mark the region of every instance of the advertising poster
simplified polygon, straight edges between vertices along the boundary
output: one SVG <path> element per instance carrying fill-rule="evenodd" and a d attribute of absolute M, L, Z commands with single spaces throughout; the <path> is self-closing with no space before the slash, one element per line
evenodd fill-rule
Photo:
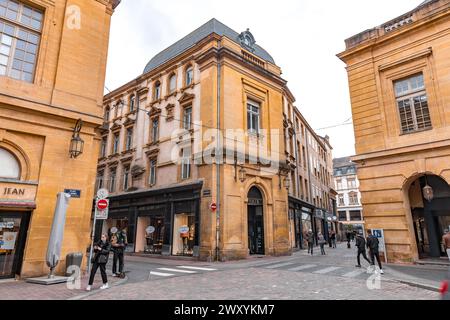
<path fill-rule="evenodd" d="M 2 243 L 0 247 L 0 249 L 7 250 L 14 250 L 17 236 L 17 232 L 4 232 L 3 235 Z"/>

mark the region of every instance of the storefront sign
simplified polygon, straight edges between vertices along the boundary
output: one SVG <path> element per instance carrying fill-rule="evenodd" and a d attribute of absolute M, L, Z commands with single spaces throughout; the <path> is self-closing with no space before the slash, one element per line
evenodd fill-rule
<path fill-rule="evenodd" d="M 179 233 L 183 234 L 188 233 L 190 229 L 189 228 L 188 226 L 184 226 L 179 228 Z"/>
<path fill-rule="evenodd" d="M 9 200 L 29 200 L 33 201 L 35 200 L 37 185 L 20 184 L 16 183 L 2 182 L 0 185 L 0 199 Z"/>
<path fill-rule="evenodd" d="M 256 206 L 263 205 L 263 200 L 261 199 L 250 199 L 252 198 L 248 199 L 248 205 L 252 205 Z"/>
<path fill-rule="evenodd" d="M 149 226 L 146 228 L 146 232 L 147 234 L 151 234 L 155 232 L 155 227 L 151 226 Z"/>
<path fill-rule="evenodd" d="M 81 198 L 81 190 L 71 189 L 65 189 L 64 192 L 65 193 L 69 194 L 71 197 L 72 198 Z"/>

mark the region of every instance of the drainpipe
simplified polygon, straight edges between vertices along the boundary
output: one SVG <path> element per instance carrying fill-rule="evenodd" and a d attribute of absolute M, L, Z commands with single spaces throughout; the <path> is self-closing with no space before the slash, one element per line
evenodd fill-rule
<path fill-rule="evenodd" d="M 220 213 L 221 209 L 220 198 L 220 163 L 218 160 L 218 156 L 222 154 L 221 150 L 220 141 L 221 143 L 220 134 L 220 115 L 221 107 L 220 109 L 221 79 L 221 64 L 219 59 L 217 66 L 217 132 L 216 163 L 216 203 L 217 207 L 216 214 L 216 261 L 220 260 L 219 254 L 220 250 L 219 248 L 220 234 Z"/>

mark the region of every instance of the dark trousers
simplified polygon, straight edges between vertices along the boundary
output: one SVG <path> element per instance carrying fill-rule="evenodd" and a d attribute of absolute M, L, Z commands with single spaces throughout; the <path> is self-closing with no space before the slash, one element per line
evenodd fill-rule
<path fill-rule="evenodd" d="M 359 266 L 361 265 L 360 260 L 360 255 L 362 254 L 364 259 L 371 265 L 372 265 L 371 261 L 367 258 L 366 251 L 365 249 L 358 249 L 357 260 L 357 262 Z"/>
<path fill-rule="evenodd" d="M 93 263 L 91 272 L 89 280 L 89 285 L 92 285 L 94 281 L 95 275 L 97 271 L 98 268 L 100 268 L 101 275 L 103 283 L 105 284 L 108 282 L 107 279 L 106 268 L 106 264 L 102 263 L 102 265 L 96 262 L 94 263 Z"/>
<path fill-rule="evenodd" d="M 332 240 L 332 248 L 336 248 L 336 239 L 332 239 L 331 242 Z"/>
<path fill-rule="evenodd" d="M 370 264 L 375 265 L 375 256 L 376 258 L 380 269 L 382 269 L 381 260 L 380 261 L 379 251 L 377 250 L 378 251 L 369 250 L 370 252 L 370 256 L 372 263 Z"/>
<path fill-rule="evenodd" d="M 113 274 L 116 274 L 117 268 L 117 262 L 119 262 L 119 273 L 123 273 L 124 261 L 124 252 L 122 251 L 114 251 L 113 260 L 113 265 L 112 270 Z"/>
<path fill-rule="evenodd" d="M 323 255 L 327 254 L 325 252 L 324 245 L 325 247 L 325 243 L 321 243 L 323 244 L 320 244 L 321 254 Z"/>
<path fill-rule="evenodd" d="M 308 242 L 308 253 L 311 253 L 312 256 L 313 253 L 313 243 L 312 242 Z"/>

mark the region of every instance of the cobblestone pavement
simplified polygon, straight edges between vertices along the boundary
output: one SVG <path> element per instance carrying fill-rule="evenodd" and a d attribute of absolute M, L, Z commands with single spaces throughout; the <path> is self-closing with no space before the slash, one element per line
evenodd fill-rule
<path fill-rule="evenodd" d="M 208 299 L 223 299 L 228 300 L 247 299 L 294 299 L 362 299 L 373 300 L 406 299 L 418 300 L 423 299 L 439 299 L 439 293 L 424 288 L 436 288 L 445 277 L 447 269 L 425 266 L 382 265 L 385 272 L 379 279 L 376 275 L 366 273 L 366 269 L 356 269 L 355 248 L 347 249 L 345 244 L 340 244 L 337 249 L 326 248 L 327 256 L 322 256 L 319 249 L 312 257 L 305 251 L 299 251 L 288 257 L 252 257 L 247 260 L 209 263 L 184 259 L 178 260 L 136 256 L 126 256 L 125 263 L 126 281 L 109 277 L 110 285 L 117 285 L 109 290 L 101 291 L 97 289 L 101 284 L 100 274 L 97 274 L 94 290 L 88 294 L 84 291 L 88 278 L 83 277 L 81 289 L 70 290 L 63 284 L 48 286 L 29 284 L 22 281 L 14 282 L 0 282 L 0 299 L 43 299 L 148 299 L 152 300 L 167 299 L 197 300 Z M 363 267 L 369 266 L 364 260 Z M 111 273 L 110 263 L 107 270 Z M 368 289 L 368 284 L 373 290 Z"/>
<path fill-rule="evenodd" d="M 182 300 L 261 300 L 267 299 L 298 300 L 339 300 L 343 299 L 388 300 L 405 299 L 403 300 L 438 299 L 438 293 L 391 282 L 381 282 L 381 290 L 368 290 L 365 280 L 338 278 L 334 276 L 261 268 L 247 268 L 241 269 L 214 272 L 160 280 L 148 281 L 120 286 L 113 290 L 103 291 L 86 299 L 97 300 L 122 299 L 129 300 L 165 300 L 169 299 Z"/>
<path fill-rule="evenodd" d="M 22 281 L 18 281 L 10 280 L 0 281 L 0 300 L 64 300 L 76 297 L 87 292 L 85 291 L 88 281 L 87 275 L 84 275 L 81 280 L 81 287 L 78 289 L 70 289 L 67 287 L 67 283 L 64 283 L 46 286 L 46 285 L 33 284 Z M 93 286 L 93 290 L 99 288 L 102 284 L 100 273 L 98 270 Z M 123 279 L 108 277 L 109 286 L 114 286 L 124 282 Z"/>
<path fill-rule="evenodd" d="M 193 274 L 183 274 L 179 276 L 156 276 L 144 281 L 138 281 L 120 286 L 113 290 L 107 290 L 91 296 L 86 299 L 126 299 L 161 300 L 170 299 L 193 300 L 237 300 L 241 299 L 250 300 L 278 299 L 293 300 L 303 299 L 334 300 L 344 299 L 361 300 L 431 300 L 439 298 L 439 293 L 397 282 L 401 279 L 422 279 L 417 277 L 418 272 L 427 273 L 437 284 L 446 270 L 435 270 L 432 277 L 430 271 L 412 266 L 395 266 L 396 271 L 389 265 L 383 267 L 386 273 L 378 277 L 373 274 L 367 274 L 365 269 L 355 269 L 355 248 L 347 249 L 343 243 L 336 249 L 327 248 L 327 256 L 322 256 L 316 253 L 313 257 L 309 255 L 304 251 L 300 251 L 289 257 L 265 257 L 261 259 L 255 258 L 243 261 L 232 261 L 224 263 L 212 263 L 206 264 L 192 263 L 192 265 L 217 270 L 203 271 Z M 128 259 L 127 268 L 135 268 L 135 272 L 140 268 L 153 269 L 160 267 L 152 259 L 146 267 L 144 259 L 138 262 Z M 179 261 L 171 261 L 169 269 L 176 270 L 181 266 Z M 180 291 L 180 287 L 189 289 Z M 171 274 L 176 271 L 166 271 Z M 132 278 L 131 271 L 128 276 Z"/>

